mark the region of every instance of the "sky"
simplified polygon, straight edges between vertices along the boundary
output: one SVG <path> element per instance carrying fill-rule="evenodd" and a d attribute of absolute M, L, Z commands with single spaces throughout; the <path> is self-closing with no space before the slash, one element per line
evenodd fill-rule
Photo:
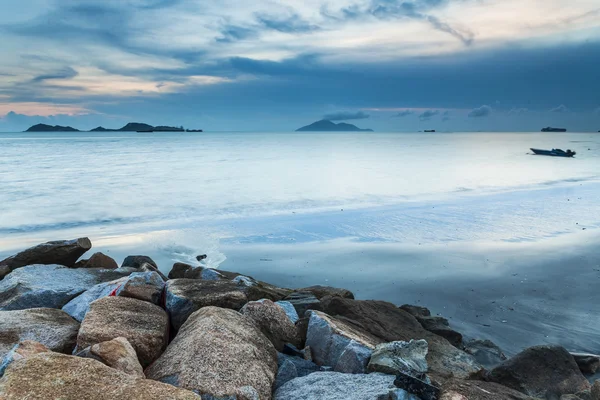
<path fill-rule="evenodd" d="M 291 131 L 322 118 L 352 123 L 379 131 L 414 131 L 432 129 L 443 131 L 537 131 L 546 126 L 558 126 L 579 131 L 600 131 L 600 2 L 593 0 L 280 0 L 1 0 L 0 9 L 0 131 L 20 131 L 36 123 L 67 125 L 86 130 L 100 125 L 115 129 L 130 121 L 217 131 Z"/>

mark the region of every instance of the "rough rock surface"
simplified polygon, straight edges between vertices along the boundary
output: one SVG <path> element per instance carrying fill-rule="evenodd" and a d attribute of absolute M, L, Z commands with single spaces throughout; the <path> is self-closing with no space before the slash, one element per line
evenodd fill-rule
<path fill-rule="evenodd" d="M 415 395 L 421 400 L 438 400 L 441 390 L 427 381 L 422 380 L 413 376 L 402 373 L 399 373 L 396 377 L 394 381 L 395 386 Z"/>
<path fill-rule="evenodd" d="M 379 301 L 362 301 L 332 297 L 326 297 L 322 302 L 325 312 L 333 316 L 340 316 L 345 318 L 361 329 L 380 339 L 380 342 L 406 341 L 423 339 L 427 341 L 429 346 L 429 352 L 427 358 L 430 373 L 439 381 L 453 376 L 461 378 L 465 378 L 474 373 L 480 371 L 481 367 L 471 356 L 453 346 L 445 339 L 425 330 L 417 320 L 412 315 L 390 303 Z"/>
<path fill-rule="evenodd" d="M 124 274 L 110 270 L 84 269 L 73 269 L 57 265 L 32 265 L 17 269 L 0 282 L 0 311 L 45 307 L 46 308 L 61 308 L 75 297 L 97 284 L 118 279 Z"/>
<path fill-rule="evenodd" d="M 498 384 L 490 382 L 454 380 L 445 384 L 440 400 L 533 400 L 535 399 L 522 393 Z"/>
<path fill-rule="evenodd" d="M 282 308 L 290 320 L 295 324 L 299 319 L 299 317 L 294 307 L 290 302 L 286 301 L 278 301 L 274 304 L 276 304 Z"/>
<path fill-rule="evenodd" d="M 11 271 L 10 267 L 7 265 L 0 265 L 0 280 L 5 279 L 3 278 L 11 272 Z"/>
<path fill-rule="evenodd" d="M 297 334 L 295 326 L 281 307 L 269 300 L 262 300 L 258 301 L 250 302 L 243 306 L 240 312 L 253 320 L 262 332 L 271 342 L 278 351 L 282 351 L 285 344 L 288 343 L 297 344 Z"/>
<path fill-rule="evenodd" d="M 320 300 L 327 296 L 341 297 L 343 298 L 354 299 L 354 294 L 350 291 L 346 289 L 331 287 L 327 286 L 317 285 L 295 290 L 297 292 L 309 292 L 313 294 L 316 298 Z"/>
<path fill-rule="evenodd" d="M 275 384 L 275 388 L 278 388 L 289 381 L 296 378 L 306 376 L 312 373 L 321 371 L 321 368 L 312 362 L 304 359 L 288 355 L 282 353 L 278 353 L 278 369 Z"/>
<path fill-rule="evenodd" d="M 151 257 L 140 255 L 127 256 L 120 267 L 126 268 L 125 267 L 129 268 L 140 269 L 146 263 L 158 268 L 157 264 L 150 258 Z"/>
<path fill-rule="evenodd" d="M 462 346 L 463 339 L 462 334 L 450 328 L 449 321 L 442 317 L 437 316 L 433 317 L 416 317 L 419 322 L 426 330 L 433 333 L 446 339 L 454 346 L 458 348 Z"/>
<path fill-rule="evenodd" d="M 79 323 L 61 310 L 53 309 L 26 309 L 28 310 L 8 311 L 0 311 L 0 358 L 4 357 L 13 347 L 23 341 L 28 340 L 36 341 L 49 348 L 50 350 L 63 353 L 71 353 L 76 343 L 77 334 L 79 329 Z"/>
<path fill-rule="evenodd" d="M 119 337 L 124 337 L 129 341 L 135 350 L 142 366 L 146 367 L 159 357 L 166 346 L 168 341 L 169 322 L 167 314 L 162 308 L 150 303 L 135 299 L 120 297 L 104 297 L 92 303 L 90 309 L 81 325 L 77 339 L 77 347 L 79 351 L 96 344 L 112 340 Z"/>
<path fill-rule="evenodd" d="M 590 384 L 581 373 L 573 357 L 561 346 L 537 346 L 525 350 L 494 369 L 488 375 L 489 380 L 503 385 L 534 397 L 559 397 L 565 394 L 573 394 L 590 388 Z"/>
<path fill-rule="evenodd" d="M 194 269 L 194 266 L 188 264 L 182 263 L 175 263 L 172 268 L 168 275 L 168 279 L 182 279 L 189 278 L 185 275 L 187 274 Z"/>
<path fill-rule="evenodd" d="M 292 304 L 301 318 L 305 316 L 306 311 L 311 310 L 316 310 L 321 311 L 323 310 L 319 299 L 315 295 L 310 292 L 294 292 L 287 296 L 284 300 Z"/>
<path fill-rule="evenodd" d="M 431 313 L 429 309 L 425 307 L 405 304 L 399 308 L 407 312 L 415 317 L 430 317 Z"/>
<path fill-rule="evenodd" d="M 80 257 L 92 247 L 91 241 L 87 238 L 79 238 L 81 239 L 47 242 L 25 250 L 12 256 L 0 261 L 0 266 L 7 266 L 12 271 L 25 266 L 37 264 L 44 265 L 59 265 L 72 267 Z"/>
<path fill-rule="evenodd" d="M 575 360 L 579 368 L 582 373 L 592 375 L 597 373 L 600 368 L 600 357 L 599 355 L 583 353 L 571 353 Z"/>
<path fill-rule="evenodd" d="M 117 269 L 118 265 L 116 261 L 112 258 L 100 252 L 96 252 L 89 259 L 82 262 L 80 268 L 88 268 L 109 269 Z"/>
<path fill-rule="evenodd" d="M 394 385 L 394 376 L 375 373 L 366 375 L 362 374 L 346 374 L 334 372 L 317 372 L 309 375 L 291 380 L 277 389 L 274 396 L 274 400 L 372 400 L 387 399 L 392 398 L 391 393 L 400 391 Z"/>
<path fill-rule="evenodd" d="M 120 286 L 116 292 L 116 296 L 127 297 L 149 302 L 158 305 L 161 303 L 165 282 L 157 272 L 138 272 L 130 275 L 124 283 Z"/>
<path fill-rule="evenodd" d="M 0 356 L 0 377 L 2 377 L 7 367 L 12 363 L 19 360 L 24 359 L 33 355 L 50 351 L 47 347 L 42 344 L 41 343 L 29 340 L 26 340 L 14 346 L 13 349 L 2 358 Z"/>
<path fill-rule="evenodd" d="M 0 381 L 0 398 L 4 400 L 19 400 L 23 399 L 38 400 L 62 399 L 67 400 L 107 400 L 200 400 L 200 397 L 192 392 L 150 380 L 141 379 L 122 373 L 95 360 L 53 353 L 42 353 L 11 364 Z"/>
<path fill-rule="evenodd" d="M 350 325 L 342 320 L 331 317 L 324 313 L 317 311 L 311 311 L 307 334 L 306 345 L 310 347 L 314 362 L 319 365 L 332 367 L 334 371 L 348 373 L 366 373 L 367 365 L 372 352 L 381 341 L 373 336 Z"/>
<path fill-rule="evenodd" d="M 93 345 L 84 352 L 87 357 L 96 359 L 106 365 L 129 375 L 139 378 L 145 378 L 142 366 L 140 364 L 135 350 L 126 338 L 118 337 L 118 338 L 105 342 Z M 80 356 L 83 354 L 77 354 Z"/>
<path fill-rule="evenodd" d="M 89 310 L 91 303 L 103 297 L 109 296 L 113 292 L 119 288 L 128 278 L 124 277 L 114 281 L 102 283 L 94 286 L 84 292 L 67 303 L 62 309 L 75 319 L 80 322 L 82 321 Z"/>
<path fill-rule="evenodd" d="M 368 366 L 368 370 L 372 372 L 379 372 L 394 375 L 399 373 L 403 373 L 423 379 L 428 370 L 426 358 L 428 351 L 428 343 L 424 340 L 412 340 L 408 342 L 399 341 L 381 344 L 376 347 L 371 356 Z"/>
<path fill-rule="evenodd" d="M 488 340 L 470 340 L 464 344 L 463 348 L 465 352 L 472 355 L 476 360 L 479 363 L 486 368 L 492 369 L 508 359 L 507 358 L 500 348 L 492 342 Z"/>
<path fill-rule="evenodd" d="M 270 342 L 249 318 L 233 310 L 214 307 L 204 307 L 190 316 L 161 357 L 145 371 L 148 378 L 153 379 L 198 392 L 204 397 L 227 398 L 240 395 L 240 389 L 250 386 L 255 389 L 261 399 L 267 400 L 271 398 L 271 389 L 274 382 L 277 368 L 277 353 Z"/>

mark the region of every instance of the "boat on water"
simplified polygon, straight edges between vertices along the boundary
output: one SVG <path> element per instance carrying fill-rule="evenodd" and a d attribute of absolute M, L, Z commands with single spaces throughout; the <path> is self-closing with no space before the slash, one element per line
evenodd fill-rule
<path fill-rule="evenodd" d="M 155 131 L 153 130 L 139 130 L 135 132 L 139 133 L 151 133 Z"/>
<path fill-rule="evenodd" d="M 531 148 L 531 150 L 534 154 L 538 155 L 542 155 L 560 157 L 574 157 L 576 154 L 576 152 L 569 149 L 566 151 L 559 149 L 546 150 Z"/>
<path fill-rule="evenodd" d="M 203 132 L 203 130 L 201 129 L 187 129 L 186 132 Z"/>
<path fill-rule="evenodd" d="M 428 133 L 434 133 L 437 131 L 435 130 L 426 130 L 423 132 Z"/>
<path fill-rule="evenodd" d="M 567 132 L 567 129 L 563 128 L 559 128 L 547 127 L 540 130 L 543 132 Z"/>

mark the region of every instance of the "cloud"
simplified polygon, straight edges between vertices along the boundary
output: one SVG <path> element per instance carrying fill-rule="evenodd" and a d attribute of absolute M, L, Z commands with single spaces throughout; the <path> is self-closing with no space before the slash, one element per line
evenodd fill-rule
<path fill-rule="evenodd" d="M 299 33 L 316 31 L 320 29 L 320 27 L 310 23 L 301 18 L 298 14 L 294 13 L 287 17 L 270 16 L 265 14 L 256 14 L 256 17 L 260 24 L 265 27 L 270 29 L 285 33 Z"/>
<path fill-rule="evenodd" d="M 433 117 L 440 114 L 440 111 L 438 110 L 427 110 L 418 116 L 421 121 L 425 121 L 429 120 Z"/>
<path fill-rule="evenodd" d="M 398 117 L 404 117 L 409 116 L 415 114 L 415 112 L 411 110 L 407 109 L 399 112 L 395 115 L 393 116 Z"/>
<path fill-rule="evenodd" d="M 42 75 L 37 76 L 32 79 L 32 82 L 39 82 L 47 80 L 60 79 L 70 79 L 76 77 L 79 73 L 70 67 L 65 67 L 57 71 Z"/>
<path fill-rule="evenodd" d="M 551 109 L 550 112 L 555 113 L 565 113 L 569 112 L 569 109 L 563 104 L 560 105 Z"/>
<path fill-rule="evenodd" d="M 450 113 L 449 111 L 445 111 L 442 115 L 442 121 L 448 121 L 452 118 L 450 118 Z"/>
<path fill-rule="evenodd" d="M 343 112 L 338 112 L 325 115 L 322 119 L 333 121 L 355 120 L 366 119 L 370 118 L 370 115 L 362 111 L 355 112 L 341 111 Z"/>
<path fill-rule="evenodd" d="M 529 110 L 526 108 L 520 108 L 514 107 L 510 110 L 509 110 L 507 114 L 510 116 L 517 116 L 522 115 L 528 112 Z"/>
<path fill-rule="evenodd" d="M 493 110 L 490 106 L 486 105 L 483 105 L 483 106 L 473 109 L 468 115 L 469 118 L 477 118 L 486 117 L 490 116 L 493 112 Z"/>

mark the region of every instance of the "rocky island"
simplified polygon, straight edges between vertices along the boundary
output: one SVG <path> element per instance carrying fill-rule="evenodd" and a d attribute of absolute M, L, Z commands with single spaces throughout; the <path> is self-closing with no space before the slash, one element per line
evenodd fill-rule
<path fill-rule="evenodd" d="M 26 130 L 26 132 L 79 132 L 79 130 L 71 127 L 69 126 L 63 126 L 57 125 L 53 126 L 45 124 L 38 124 L 33 126 Z"/>
<path fill-rule="evenodd" d="M 296 132 L 361 132 L 374 132 L 370 129 L 361 129 L 356 126 L 352 124 L 344 123 L 339 123 L 337 124 L 329 120 L 321 120 L 308 125 L 303 127 L 296 130 Z"/>
<path fill-rule="evenodd" d="M 160 126 L 153 126 L 148 124 L 131 122 L 119 129 L 108 129 L 100 126 L 89 131 L 91 132 L 185 132 L 186 130 L 182 127 Z M 53 126 L 42 124 L 38 124 L 29 128 L 26 132 L 81 132 L 80 130 L 70 127 L 58 126 Z M 202 132 L 202 130 L 188 130 L 188 132 Z"/>
<path fill-rule="evenodd" d="M 322 286 L 287 289 L 242 274 L 179 263 L 174 264 L 166 277 L 150 257 L 138 255 L 126 257 L 121 265 L 101 252 L 80 260 L 93 246 L 88 237 L 74 240 L 49 242 L 27 249 L 0 262 L 0 399 L 102 399 L 311 400 L 522 400 L 531 399 L 600 400 L 600 381 L 588 382 L 600 368 L 600 357 L 592 354 L 572 354 L 561 346 L 548 345 L 529 348 L 509 359 L 487 338 L 468 339 L 451 327 L 449 321 L 421 306 L 398 305 L 374 300 L 357 300 L 349 290 Z"/>

